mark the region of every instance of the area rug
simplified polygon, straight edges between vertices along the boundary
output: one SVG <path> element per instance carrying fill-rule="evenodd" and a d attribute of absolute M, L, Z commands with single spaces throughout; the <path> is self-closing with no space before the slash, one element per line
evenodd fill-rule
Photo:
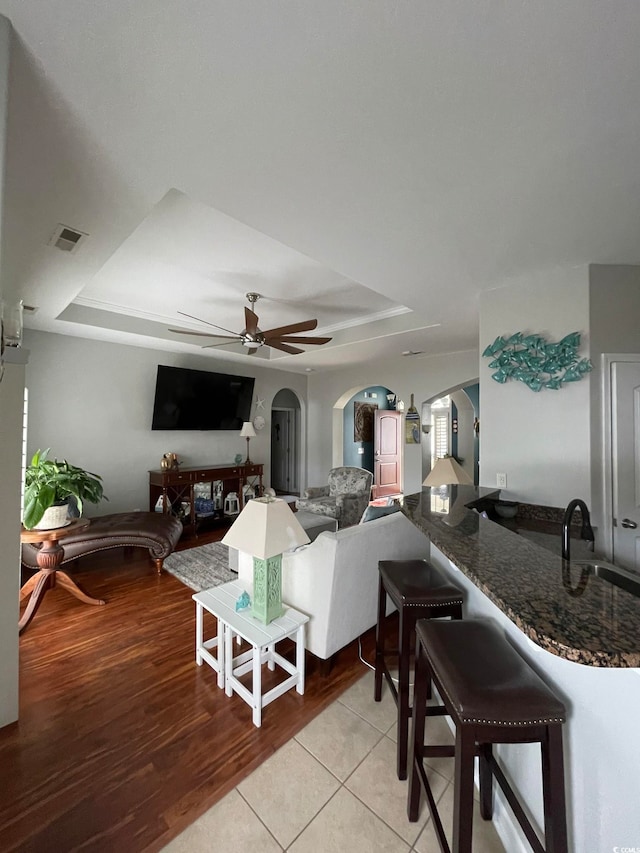
<path fill-rule="evenodd" d="M 184 584 L 197 592 L 237 579 L 237 573 L 229 570 L 228 547 L 219 542 L 216 542 L 173 553 L 164 560 L 164 568 Z"/>

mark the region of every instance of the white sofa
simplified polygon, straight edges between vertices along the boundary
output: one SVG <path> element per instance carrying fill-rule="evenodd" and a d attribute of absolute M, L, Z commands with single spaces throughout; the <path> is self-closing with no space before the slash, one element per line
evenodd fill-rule
<path fill-rule="evenodd" d="M 283 601 L 310 616 L 307 628 L 306 648 L 319 658 L 326 659 L 375 625 L 377 618 L 378 578 L 378 560 L 385 559 L 429 558 L 430 541 L 401 513 L 397 513 L 338 531 L 321 533 L 314 542 L 283 556 Z M 238 576 L 251 595 L 253 564 L 251 556 L 241 552 L 239 556 Z"/>

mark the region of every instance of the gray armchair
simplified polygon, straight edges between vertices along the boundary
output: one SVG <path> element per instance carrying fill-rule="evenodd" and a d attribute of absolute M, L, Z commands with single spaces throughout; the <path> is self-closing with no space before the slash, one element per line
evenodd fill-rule
<path fill-rule="evenodd" d="M 362 468 L 344 466 L 331 469 L 328 476 L 328 485 L 320 487 L 311 487 L 305 490 L 302 497 L 297 501 L 297 508 L 337 519 L 339 529 L 358 524 L 369 502 L 373 477 L 372 473 Z"/>

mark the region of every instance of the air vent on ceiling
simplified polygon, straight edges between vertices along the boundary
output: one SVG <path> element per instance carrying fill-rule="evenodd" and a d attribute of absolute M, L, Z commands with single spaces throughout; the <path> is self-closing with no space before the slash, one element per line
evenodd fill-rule
<path fill-rule="evenodd" d="M 77 230 L 59 223 L 48 244 L 66 252 L 71 253 L 76 251 L 80 245 L 84 242 L 88 235 Z"/>

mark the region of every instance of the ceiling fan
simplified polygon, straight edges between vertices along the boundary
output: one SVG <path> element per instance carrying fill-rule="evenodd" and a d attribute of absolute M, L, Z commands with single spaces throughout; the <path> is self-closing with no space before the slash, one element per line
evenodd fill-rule
<path fill-rule="evenodd" d="M 317 326 L 317 319 L 310 320 L 279 327 L 265 331 L 261 331 L 258 326 L 258 317 L 252 307 L 245 307 L 245 327 L 243 331 L 238 333 L 183 312 L 177 312 L 182 316 L 197 320 L 229 334 L 225 335 L 181 329 L 169 329 L 171 333 L 183 334 L 201 337 L 214 337 L 241 343 L 247 350 L 247 355 L 254 355 L 264 345 L 291 354 L 298 354 L 305 351 L 292 344 L 306 344 L 321 345 L 331 341 L 331 337 L 301 337 L 296 333 L 314 330 Z M 261 295 L 254 292 L 250 292 L 245 294 L 250 306 L 254 306 Z M 204 348 L 222 346 L 226 343 L 206 344 Z"/>

